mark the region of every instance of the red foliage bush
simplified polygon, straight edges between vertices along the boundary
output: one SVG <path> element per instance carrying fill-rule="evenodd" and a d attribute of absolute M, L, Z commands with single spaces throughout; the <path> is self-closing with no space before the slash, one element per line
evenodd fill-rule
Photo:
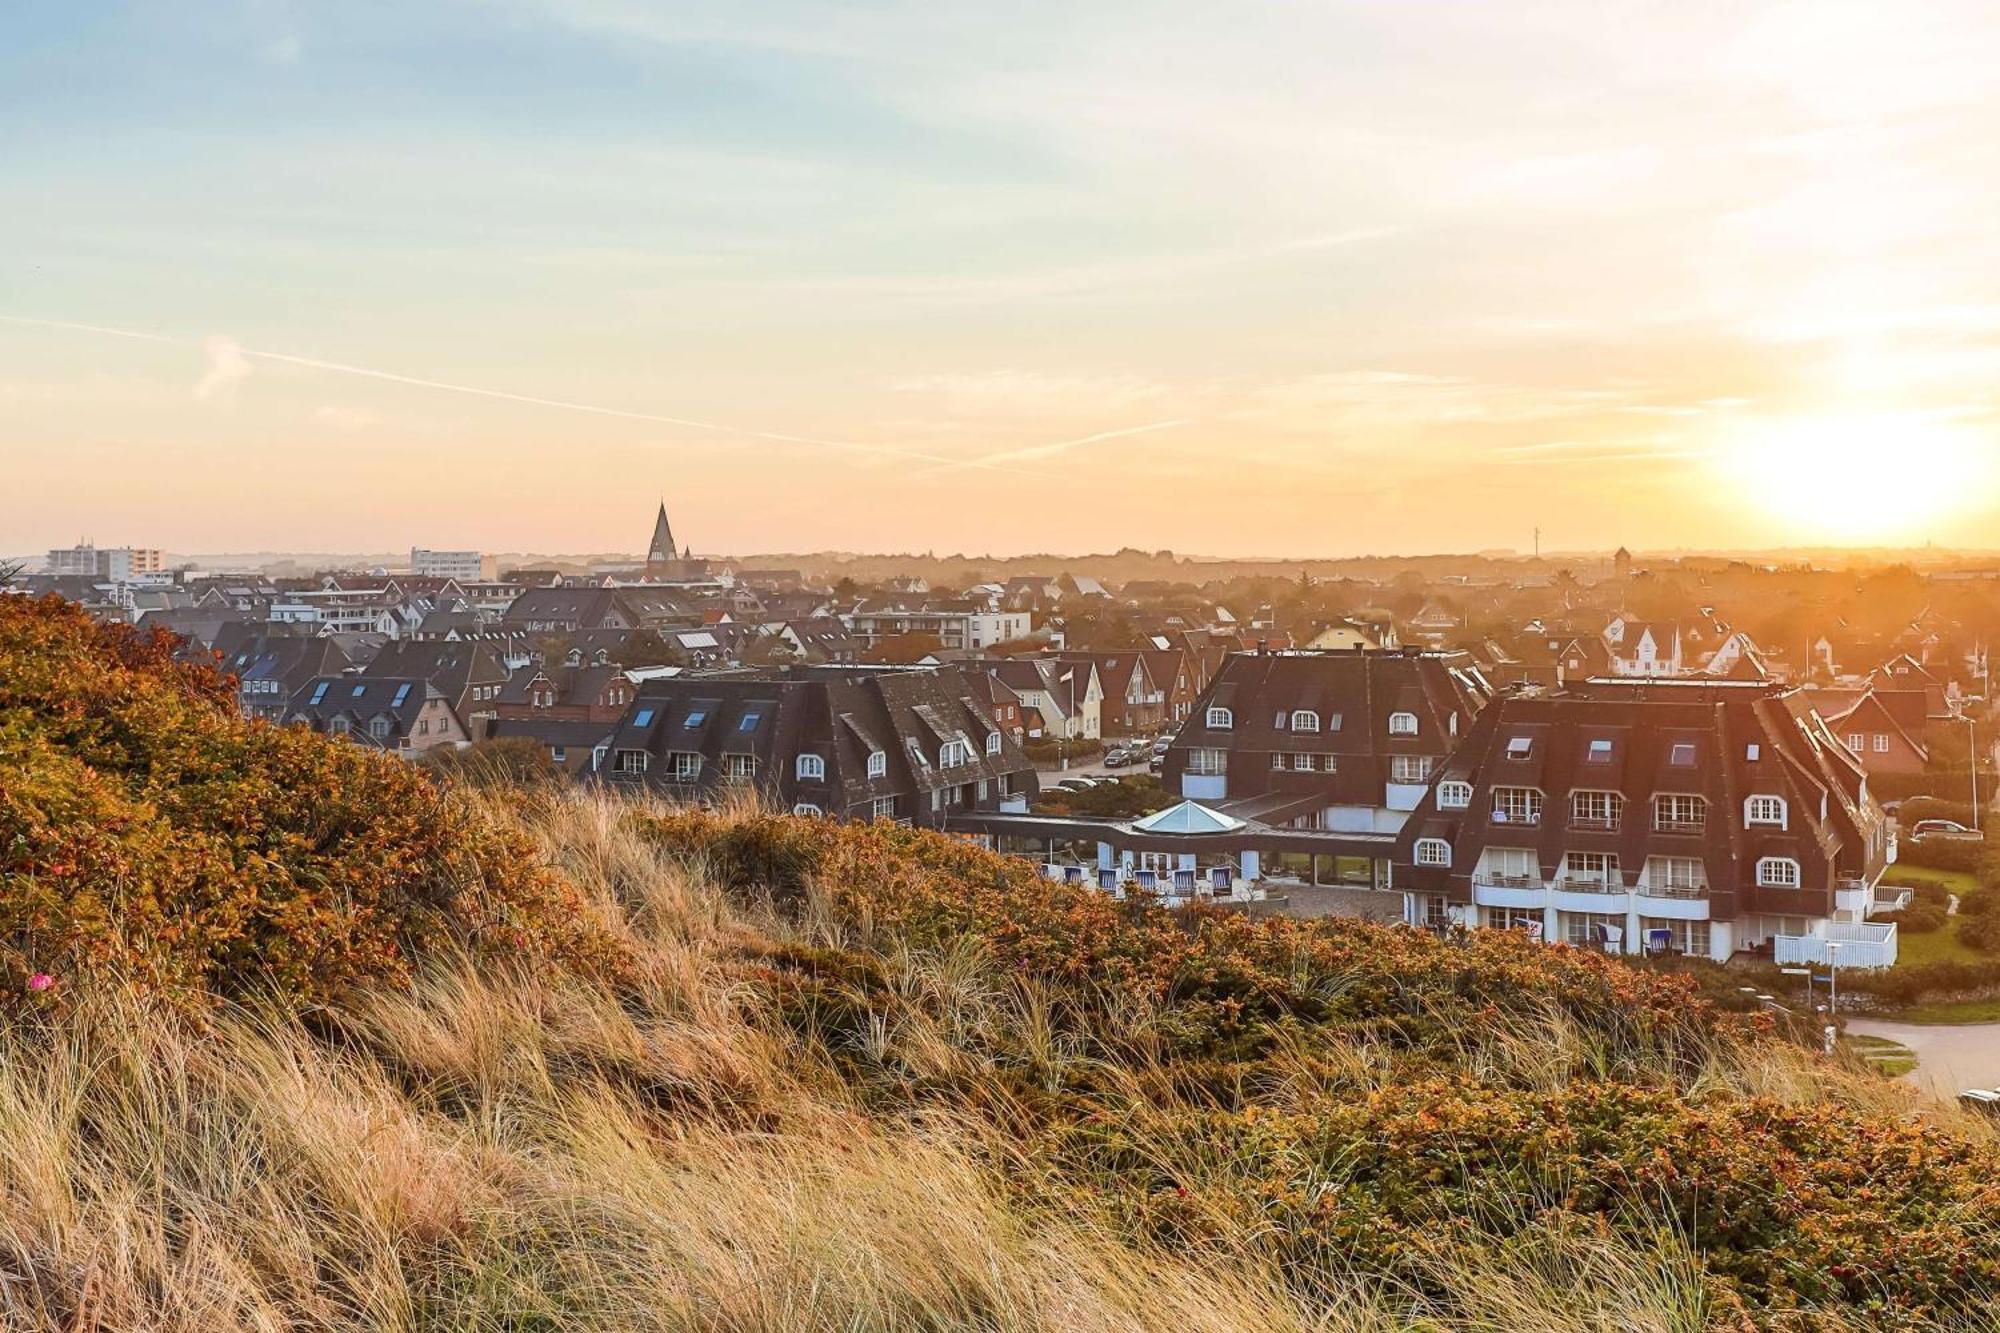
<path fill-rule="evenodd" d="M 303 1003 L 323 999 L 362 979 L 403 977 L 423 951 L 451 941 L 484 952 L 574 963 L 611 956 L 587 925 L 573 891 L 539 866 L 529 846 L 398 760 L 300 730 L 247 722 L 235 715 L 230 683 L 209 668 L 175 661 L 173 637 L 100 624 L 56 599 L 0 598 L 0 995 L 19 992 L 27 976 L 110 966 L 162 990 L 232 995 L 269 989 Z"/>

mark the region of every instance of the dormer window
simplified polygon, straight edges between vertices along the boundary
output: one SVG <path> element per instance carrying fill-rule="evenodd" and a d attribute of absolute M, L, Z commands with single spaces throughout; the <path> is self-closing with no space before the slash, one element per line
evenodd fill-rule
<path fill-rule="evenodd" d="M 1757 883 L 1760 887 L 1783 888 L 1797 888 L 1801 886 L 1802 878 L 1800 863 L 1790 858 L 1763 858 L 1758 862 L 1756 871 Z"/>
<path fill-rule="evenodd" d="M 1299 732 L 1318 732 L 1320 728 L 1320 720 L 1318 715 L 1315 711 L 1301 709 L 1292 712 L 1290 720 L 1292 730 Z"/>
<path fill-rule="evenodd" d="M 1407 712 L 1397 712 L 1391 714 L 1388 720 L 1388 733 L 1393 736 L 1416 736 L 1419 731 L 1419 720 L 1415 714 Z"/>
<path fill-rule="evenodd" d="M 1785 800 L 1780 797 L 1764 795 L 1753 795 L 1746 800 L 1745 821 L 1746 825 L 1784 828 L 1787 824 L 1788 809 Z"/>
<path fill-rule="evenodd" d="M 1206 712 L 1206 728 L 1217 730 L 1233 730 L 1233 714 L 1231 710 L 1225 707 L 1211 707 Z"/>
<path fill-rule="evenodd" d="M 1000 756 L 1002 748 L 1002 736 L 997 730 L 988 734 L 985 739 L 985 752 L 989 757 Z"/>
<path fill-rule="evenodd" d="M 876 779 L 885 776 L 887 764 L 885 751 L 875 750 L 869 753 L 866 764 L 866 774 L 869 779 Z"/>
<path fill-rule="evenodd" d="M 1460 781 L 1449 781 L 1438 784 L 1437 792 L 1437 804 L 1440 809 L 1449 810 L 1461 810 L 1469 808 L 1473 793 L 1471 784 Z"/>
<path fill-rule="evenodd" d="M 811 753 L 801 753 L 796 760 L 796 777 L 800 780 L 822 781 L 825 776 L 825 766 L 823 756 Z"/>
<path fill-rule="evenodd" d="M 1415 863 L 1420 866 L 1440 867 L 1449 868 L 1452 861 L 1452 851 L 1450 843 L 1444 839 L 1430 838 L 1422 838 L 1415 843 L 1414 852 Z"/>

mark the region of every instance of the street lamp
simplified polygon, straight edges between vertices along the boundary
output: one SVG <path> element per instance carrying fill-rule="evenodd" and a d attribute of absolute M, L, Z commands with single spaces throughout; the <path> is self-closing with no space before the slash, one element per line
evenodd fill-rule
<path fill-rule="evenodd" d="M 1978 758 L 1975 719 L 1968 713 L 1966 720 L 1968 731 L 1968 747 L 1973 827 L 1976 832 L 1981 828 L 1981 817 L 1978 778 L 1977 774 Z"/>

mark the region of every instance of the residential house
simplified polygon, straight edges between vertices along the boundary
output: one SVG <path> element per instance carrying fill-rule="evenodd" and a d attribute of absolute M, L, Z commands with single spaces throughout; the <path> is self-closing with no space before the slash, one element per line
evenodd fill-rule
<path fill-rule="evenodd" d="M 1094 660 L 1076 662 L 1044 657 L 991 660 L 983 664 L 986 671 L 1001 680 L 1017 695 L 1024 709 L 1024 724 L 1030 738 L 1068 741 L 1095 740 L 1102 738 L 1103 687 Z"/>
<path fill-rule="evenodd" d="M 1163 780 L 1169 789 L 1237 816 L 1330 831 L 1396 832 L 1425 793 L 1432 772 L 1454 748 L 1463 729 L 1491 697 L 1491 689 L 1466 654 L 1403 650 L 1391 653 L 1362 650 L 1243 653 L 1231 656 L 1203 694 L 1164 758 Z"/>
<path fill-rule="evenodd" d="M 1053 654 L 1053 661 L 1072 668 L 1094 666 L 1102 693 L 1100 710 L 1101 734 L 1104 738 L 1144 736 L 1158 732 L 1167 722 L 1166 707 L 1167 691 L 1154 679 L 1146 651 L 1139 650 L 1095 652 L 1072 651 Z"/>
<path fill-rule="evenodd" d="M 1025 807 L 1038 789 L 1033 767 L 992 717 L 975 674 L 958 667 L 892 669 L 798 665 L 768 671 L 644 680 L 593 772 L 613 786 L 640 786 L 689 800 L 718 800 L 737 790 L 756 794 L 780 808 L 848 820 L 888 819 L 939 828 L 953 812 Z"/>
<path fill-rule="evenodd" d="M 423 679 L 332 675 L 308 680 L 292 697 L 285 720 L 325 734 L 342 736 L 358 744 L 412 758 L 442 746 L 464 746 L 470 739 L 446 697 Z"/>
<path fill-rule="evenodd" d="M 1799 695 L 1767 682 L 1595 681 L 1550 695 L 1502 697 L 1482 712 L 1440 770 L 1405 828 L 1406 858 L 1396 869 L 1411 924 L 1524 929 L 1541 939 L 1624 952 L 1675 952 L 1722 961 L 1745 950 L 1770 949 L 1779 963 L 1882 967 L 1896 960 L 1896 928 L 1868 921 L 1893 844 L 1861 762 Z"/>
<path fill-rule="evenodd" d="M 365 665 L 362 675 L 372 678 L 424 680 L 445 697 L 469 739 L 484 739 L 489 724 L 498 716 L 498 703 L 512 673 L 495 644 L 475 641 L 396 641 L 387 645 Z"/>
<path fill-rule="evenodd" d="M 1613 676 L 1650 678 L 1673 677 L 1683 674 L 1685 663 L 1681 631 L 1677 624 L 1644 622 L 1621 615 L 1613 619 L 1602 634 L 1610 655 L 1610 671 Z"/>
<path fill-rule="evenodd" d="M 245 717 L 279 723 L 284 722 L 287 708 L 298 689 L 311 679 L 342 674 L 350 664 L 336 641 L 328 638 L 277 633 L 237 633 L 224 636 L 231 641 L 227 648 L 217 648 L 219 670 L 237 680 L 238 707 Z"/>

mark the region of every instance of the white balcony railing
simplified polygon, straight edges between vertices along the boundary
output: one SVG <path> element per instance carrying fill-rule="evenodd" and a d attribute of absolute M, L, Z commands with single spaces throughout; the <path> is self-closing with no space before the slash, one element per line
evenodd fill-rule
<path fill-rule="evenodd" d="M 1892 923 L 1827 923 L 1824 935 L 1774 935 L 1774 961 L 1780 965 L 1836 965 L 1841 968 L 1877 969 L 1893 966 L 1897 959 L 1898 927 Z"/>

